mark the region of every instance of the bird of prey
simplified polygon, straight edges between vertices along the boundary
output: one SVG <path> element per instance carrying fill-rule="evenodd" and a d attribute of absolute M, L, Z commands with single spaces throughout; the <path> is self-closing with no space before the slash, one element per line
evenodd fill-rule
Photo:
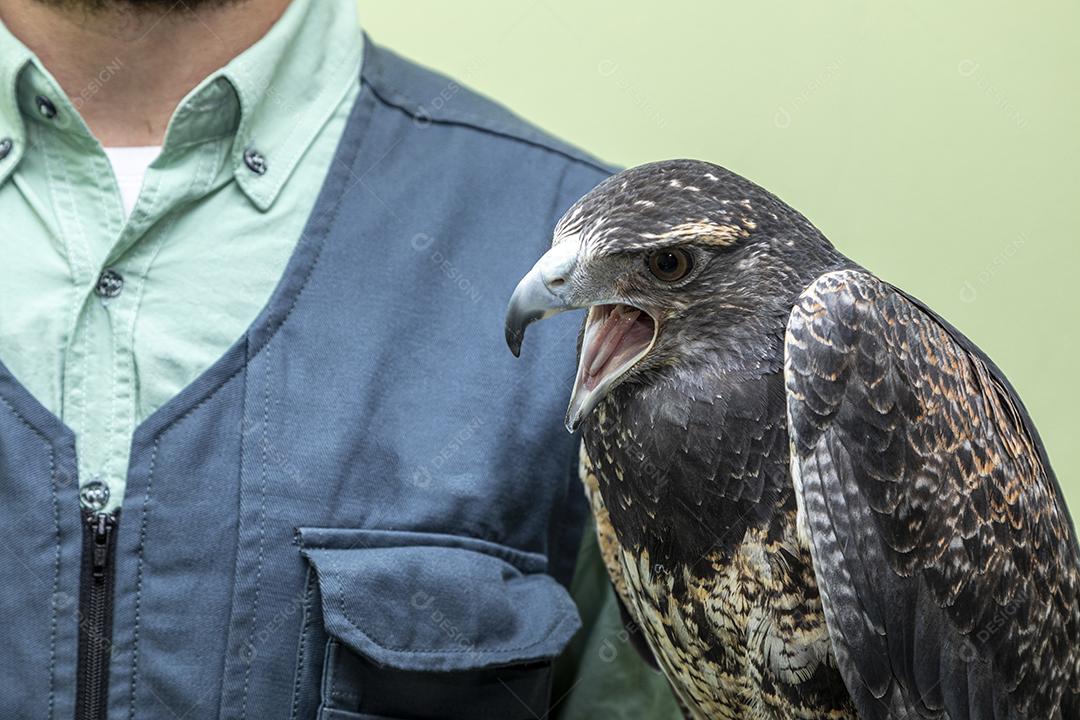
<path fill-rule="evenodd" d="M 748 180 L 708 162 L 676 160 L 637 166 L 608 179 L 571 207 L 555 228 L 553 245 L 516 287 L 507 312 L 506 340 L 517 355 L 526 325 L 564 310 L 587 309 L 566 425 L 582 432 L 581 474 L 594 512 L 601 549 L 617 595 L 690 718 L 757 720 L 813 719 L 1078 720 L 1080 710 L 1080 549 L 1063 496 L 1033 422 L 1009 381 L 978 347 L 924 304 L 843 256 L 802 215 Z"/>

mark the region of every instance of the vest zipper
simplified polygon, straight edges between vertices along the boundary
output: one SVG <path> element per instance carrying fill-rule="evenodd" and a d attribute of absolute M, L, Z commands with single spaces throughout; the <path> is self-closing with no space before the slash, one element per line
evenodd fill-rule
<path fill-rule="evenodd" d="M 84 527 L 80 590 L 78 636 L 79 641 L 75 720 L 106 720 L 109 666 L 112 641 L 112 620 L 113 610 L 115 538 L 118 516 L 110 513 L 90 511 L 83 509 Z"/>

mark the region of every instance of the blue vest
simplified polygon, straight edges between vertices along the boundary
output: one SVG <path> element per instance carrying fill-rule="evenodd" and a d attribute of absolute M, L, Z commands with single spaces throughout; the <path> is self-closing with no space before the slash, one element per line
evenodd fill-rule
<path fill-rule="evenodd" d="M 572 378 L 577 317 L 537 325 L 530 352 L 516 361 L 503 345 L 503 310 L 516 281 L 548 246 L 552 226 L 567 206 L 607 175 L 607 169 L 445 78 L 421 69 L 368 42 L 361 92 L 316 206 L 283 276 L 259 317 L 223 357 L 140 426 L 134 436 L 124 505 L 116 519 L 81 511 L 73 433 L 0 367 L 0 647 L 0 718 L 213 718 L 498 718 L 532 718 L 547 713 L 551 662 L 581 624 L 568 591 L 585 509 L 576 475 L 575 442 L 561 424 Z"/>

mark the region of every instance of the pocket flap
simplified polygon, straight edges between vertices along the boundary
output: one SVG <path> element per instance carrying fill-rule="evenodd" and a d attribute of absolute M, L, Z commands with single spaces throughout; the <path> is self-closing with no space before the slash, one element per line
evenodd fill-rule
<path fill-rule="evenodd" d="M 351 649 L 377 663 L 404 670 L 445 671 L 473 669 L 545 660 L 558 655 L 581 624 L 575 606 L 567 591 L 546 572 L 546 558 L 473 538 L 429 533 L 321 528 L 302 528 L 297 531 L 302 553 L 316 569 L 326 631 Z"/>

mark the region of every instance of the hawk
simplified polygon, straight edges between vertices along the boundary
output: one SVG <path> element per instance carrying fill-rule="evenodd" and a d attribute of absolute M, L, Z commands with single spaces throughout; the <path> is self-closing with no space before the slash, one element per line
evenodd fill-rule
<path fill-rule="evenodd" d="M 587 309 L 566 426 L 582 433 L 581 473 L 594 513 L 602 552 L 617 595 L 690 718 L 803 719 L 1076 720 L 1080 715 L 1080 550 L 1063 495 L 1031 418 L 1007 378 L 979 348 L 924 304 L 845 257 L 803 216 L 749 180 L 708 162 L 676 160 L 638 166 L 607 179 L 570 208 L 555 229 L 552 247 L 521 281 L 509 303 L 505 335 L 516 355 L 528 323 L 569 309 Z"/>

